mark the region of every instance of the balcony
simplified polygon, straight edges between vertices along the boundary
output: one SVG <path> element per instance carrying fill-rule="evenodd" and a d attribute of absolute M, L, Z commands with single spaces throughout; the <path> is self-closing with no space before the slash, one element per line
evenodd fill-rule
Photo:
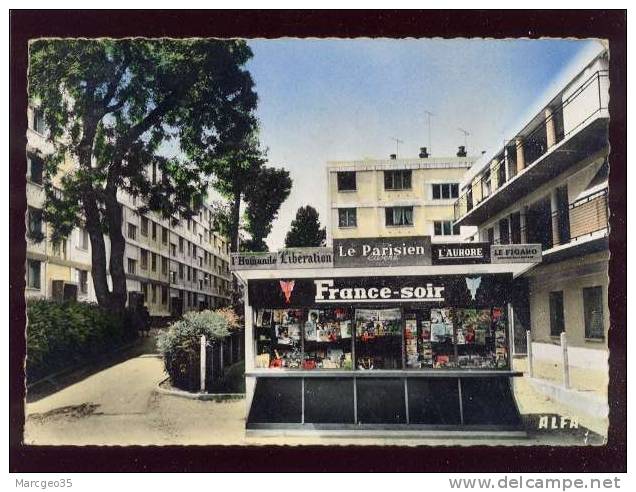
<path fill-rule="evenodd" d="M 604 188 L 569 204 L 565 210 L 550 212 L 543 203 L 537 203 L 533 212 L 525 215 L 525 221 L 528 225 L 519 229 L 511 228 L 509 236 L 516 243 L 542 244 L 544 264 L 559 261 L 578 255 L 600 251 L 607 248 L 607 240 L 609 228 L 608 189 Z M 507 237 L 505 241 L 495 240 L 494 244 L 508 244 Z"/>
<path fill-rule="evenodd" d="M 553 179 L 581 160 L 602 150 L 608 145 L 608 129 L 607 94 L 608 70 L 599 70 L 593 74 L 558 105 L 549 107 L 542 118 L 536 117 L 531 124 L 528 131 L 524 131 L 507 144 L 458 199 L 454 205 L 455 225 L 479 225 L 543 184 Z"/>

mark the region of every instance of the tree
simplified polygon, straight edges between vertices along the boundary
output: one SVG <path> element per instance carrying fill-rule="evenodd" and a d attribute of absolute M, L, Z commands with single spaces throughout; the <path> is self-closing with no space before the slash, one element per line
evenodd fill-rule
<path fill-rule="evenodd" d="M 308 205 L 299 208 L 288 232 L 285 239 L 285 243 L 286 247 L 311 247 L 324 246 L 326 237 L 326 229 L 320 227 L 319 215 L 316 209 Z"/>
<path fill-rule="evenodd" d="M 46 170 L 44 217 L 52 226 L 52 240 L 64 239 L 77 225 L 85 227 L 90 237 L 92 253 L 92 276 L 98 303 L 115 311 L 124 309 L 127 293 L 123 260 L 125 243 L 122 231 L 122 210 L 117 198 L 122 191 L 141 199 L 138 212 L 156 211 L 173 220 L 193 217 L 202 203 L 215 159 L 197 159 L 202 148 L 210 158 L 225 159 L 225 150 L 254 132 L 256 121 L 253 114 L 257 101 L 251 76 L 243 67 L 253 54 L 245 42 L 232 40 L 37 40 L 30 45 L 29 98 L 43 113 L 55 151 L 45 158 Z M 168 158 L 160 152 L 160 146 L 172 139 L 178 139 L 181 151 L 190 159 Z M 63 175 L 55 186 L 52 177 L 57 176 L 66 155 L 76 161 L 77 167 Z M 104 234 L 109 235 L 110 257 L 107 261 Z M 112 281 L 112 290 L 107 281 L 107 263 Z"/>
<path fill-rule="evenodd" d="M 246 230 L 251 234 L 251 239 L 247 241 L 244 249 L 248 251 L 267 251 L 268 247 L 264 241 L 271 232 L 273 222 L 276 218 L 280 207 L 290 194 L 292 182 L 288 171 L 282 168 L 278 169 L 263 166 L 248 185 L 245 191 L 245 200 L 247 205 L 245 214 L 246 220 Z"/>
<path fill-rule="evenodd" d="M 213 187 L 230 201 L 230 215 L 229 226 L 230 248 L 232 252 L 237 252 L 239 248 L 240 218 L 240 207 L 246 191 L 254 183 L 266 161 L 266 157 L 260 147 L 257 136 L 255 132 L 244 136 L 241 140 L 224 142 L 222 146 L 222 157 L 218 158 L 219 151 L 214 148 L 199 148 L 193 157 L 204 166 L 209 166 L 214 175 Z"/>

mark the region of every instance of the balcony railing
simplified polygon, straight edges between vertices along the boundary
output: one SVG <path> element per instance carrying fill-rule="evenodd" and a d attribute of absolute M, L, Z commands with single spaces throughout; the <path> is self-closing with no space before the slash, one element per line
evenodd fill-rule
<path fill-rule="evenodd" d="M 454 216 L 455 222 L 471 211 L 481 202 L 486 199 L 526 169 L 532 166 L 553 147 L 575 133 L 588 122 L 607 108 L 607 99 L 603 97 L 602 79 L 609 79 L 608 70 L 599 70 L 593 74 L 559 105 L 550 108 L 550 114 L 541 120 L 537 126 L 527 135 L 516 137 L 506 142 L 502 151 L 496 161 L 485 167 L 481 174 L 458 199 L 454 205 Z M 581 117 L 577 117 L 577 123 L 566 131 L 564 127 L 564 111 L 578 99 L 589 95 L 588 90 L 596 90 L 598 94 L 592 103 L 585 106 L 587 108 Z M 548 129 L 550 125 L 550 134 L 548 139 Z"/>
<path fill-rule="evenodd" d="M 556 212 L 552 214 L 552 230 L 559 233 L 555 234 L 554 245 L 565 244 L 607 229 L 609 216 L 608 210 L 607 189 L 603 189 L 591 195 L 578 200 L 570 204 L 567 212 Z"/>
<path fill-rule="evenodd" d="M 520 227 L 518 235 L 511 231 L 510 237 L 519 237 L 523 243 L 541 243 L 544 251 L 560 245 L 572 243 L 608 229 L 609 220 L 608 197 L 608 190 L 604 189 L 569 204 L 567 210 L 550 213 L 550 219 L 540 223 L 531 230 L 526 227 Z M 503 241 L 499 238 L 494 240 L 492 244 L 509 244 L 514 241 Z"/>

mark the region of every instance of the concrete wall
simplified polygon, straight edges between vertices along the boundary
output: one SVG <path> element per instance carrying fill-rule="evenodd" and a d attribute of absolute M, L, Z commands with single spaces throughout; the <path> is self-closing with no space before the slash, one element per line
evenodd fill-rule
<path fill-rule="evenodd" d="M 600 70 L 608 70 L 608 61 L 606 57 L 602 57 L 594 62 L 572 81 L 563 93 L 562 99 L 564 103 L 563 112 L 564 130 L 566 135 L 584 124 L 589 117 L 600 107 L 606 108 L 605 112 L 607 111 L 609 99 L 609 79 L 606 75 L 591 81 L 587 80 Z M 566 103 L 570 97 L 571 102 Z"/>
<path fill-rule="evenodd" d="M 543 266 L 536 268 L 529 277 L 529 296 L 531 315 L 532 334 L 535 341 L 554 345 L 559 345 L 559 338 L 550 336 L 550 322 L 549 293 L 553 291 L 563 291 L 565 330 L 569 346 L 601 351 L 607 351 L 607 337 L 609 326 L 609 307 L 607 294 L 608 282 L 607 270 L 609 257 L 609 252 L 601 252 L 555 264 Z M 603 303 L 605 335 L 604 340 L 589 340 L 585 338 L 585 330 L 582 288 L 601 286 L 603 293 Z"/>

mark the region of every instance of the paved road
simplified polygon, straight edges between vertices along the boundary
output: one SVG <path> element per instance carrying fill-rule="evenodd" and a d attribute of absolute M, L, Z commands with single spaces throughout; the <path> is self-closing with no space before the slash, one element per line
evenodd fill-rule
<path fill-rule="evenodd" d="M 165 378 L 161 359 L 152 351 L 153 343 L 148 340 L 146 353 L 136 354 L 129 359 L 109 367 L 50 395 L 28 404 L 26 410 L 25 442 L 29 444 L 80 445 L 93 444 L 102 445 L 233 444 L 306 444 L 447 445 L 500 444 L 506 445 L 563 444 L 584 444 L 586 440 L 585 428 L 569 436 L 555 431 L 533 432 L 528 439 L 512 440 L 390 438 L 294 436 L 246 437 L 244 430 L 245 402 L 241 400 L 218 402 L 192 400 L 155 393 L 156 385 Z M 548 401 L 528 393 L 529 389 L 522 386 L 518 392 L 523 397 L 522 411 L 529 413 L 536 409 L 538 413 L 563 413 Z"/>

